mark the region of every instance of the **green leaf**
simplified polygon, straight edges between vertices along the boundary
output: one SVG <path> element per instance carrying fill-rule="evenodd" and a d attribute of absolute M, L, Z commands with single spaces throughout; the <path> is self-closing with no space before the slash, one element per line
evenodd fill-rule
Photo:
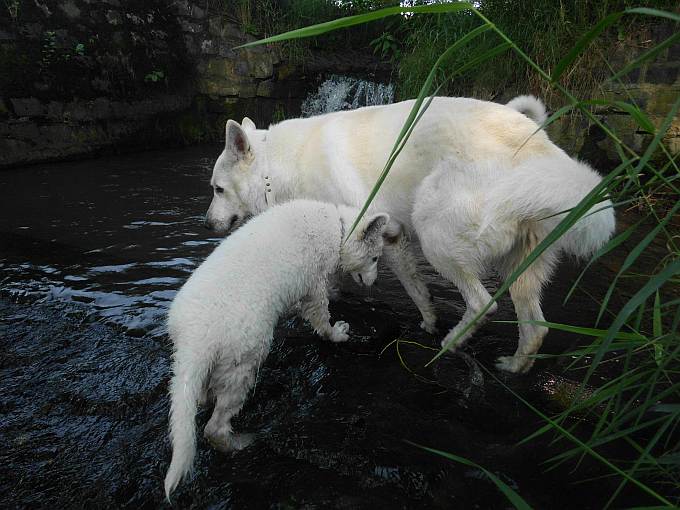
<path fill-rule="evenodd" d="M 674 13 L 651 8 L 646 8 L 636 8 L 626 9 L 624 12 L 627 14 L 640 14 L 653 16 L 658 17 L 666 18 L 675 21 L 680 21 L 680 15 Z"/>
<path fill-rule="evenodd" d="M 342 18 L 294 30 L 239 46 L 236 48 L 242 48 L 300 38 L 315 36 L 328 32 L 374 21 L 390 16 L 408 13 L 451 13 L 465 11 L 475 11 L 474 6 L 467 2 L 454 2 L 456 3 L 437 4 L 409 7 L 390 7 L 362 14 Z"/>
<path fill-rule="evenodd" d="M 400 132 L 384 167 L 369 194 L 357 217 L 346 235 L 346 240 L 351 235 L 374 199 L 397 157 L 405 145 L 417 123 L 430 105 L 437 91 L 429 97 L 427 103 L 421 108 L 425 99 L 433 84 L 437 71 L 450 56 L 461 47 L 491 28 L 487 25 L 482 25 L 472 30 L 459 39 L 442 53 L 431 69 L 407 118 Z"/>
<path fill-rule="evenodd" d="M 480 470 L 489 478 L 514 506 L 517 510 L 531 510 L 532 508 L 519 494 L 493 473 L 479 465 L 462 457 L 446 452 L 427 447 L 408 441 L 407 443 L 427 451 L 467 466 L 475 468 Z"/>

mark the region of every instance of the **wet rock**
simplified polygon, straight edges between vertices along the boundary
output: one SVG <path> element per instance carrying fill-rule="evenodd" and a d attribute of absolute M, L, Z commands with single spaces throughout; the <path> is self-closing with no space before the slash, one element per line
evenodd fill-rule
<path fill-rule="evenodd" d="M 44 105 L 36 98 L 11 98 L 10 100 L 15 114 L 20 117 L 39 117 L 44 115 L 45 111 Z"/>
<path fill-rule="evenodd" d="M 108 23 L 115 26 L 122 24 L 123 20 L 122 16 L 120 12 L 116 10 L 108 10 L 105 16 Z"/>
<path fill-rule="evenodd" d="M 67 0 L 66 2 L 60 3 L 59 7 L 64 13 L 68 18 L 73 19 L 78 18 L 81 12 L 80 10 L 73 0 Z"/>

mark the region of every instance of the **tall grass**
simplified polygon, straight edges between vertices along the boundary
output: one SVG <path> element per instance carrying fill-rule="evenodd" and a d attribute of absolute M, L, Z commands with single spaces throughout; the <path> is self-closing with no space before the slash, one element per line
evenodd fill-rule
<path fill-rule="evenodd" d="M 580 375 L 583 390 L 595 372 L 616 361 L 618 367 L 608 381 L 588 392 L 580 391 L 565 411 L 549 417 L 515 394 L 518 398 L 545 420 L 545 425 L 523 441 L 530 441 L 550 432 L 563 440 L 564 450 L 551 460 L 553 466 L 569 461 L 578 468 L 580 457 L 589 456 L 601 463 L 619 482 L 607 505 L 613 504 L 624 488 L 631 487 L 645 494 L 658 506 L 672 507 L 680 501 L 680 340 L 678 329 L 680 322 L 680 237 L 675 230 L 680 202 L 680 171 L 677 160 L 663 141 L 680 107 L 679 96 L 661 121 L 654 124 L 628 93 L 628 101 L 591 100 L 571 87 L 571 77 L 578 76 L 586 55 L 609 28 L 625 29 L 633 18 L 665 19 L 677 24 L 680 14 L 644 7 L 599 12 L 600 20 L 584 20 L 593 24 L 557 55 L 533 57 L 530 44 L 519 45 L 521 26 L 504 31 L 489 14 L 466 1 L 410 7 L 393 7 L 318 24 L 265 39 L 260 44 L 311 36 L 397 15 L 467 16 L 469 30 L 453 34 L 425 75 L 415 103 L 377 181 L 361 211 L 362 217 L 430 102 L 429 96 L 445 88 L 447 79 L 486 66 L 500 53 L 522 63 L 542 85 L 567 103 L 546 121 L 546 125 L 575 110 L 601 129 L 616 147 L 620 162 L 549 234 L 495 293 L 492 303 L 506 292 L 513 281 L 556 240 L 607 195 L 618 205 L 637 206 L 641 219 L 615 237 L 592 257 L 584 272 L 615 250 L 628 249 L 623 263 L 600 302 L 599 322 L 606 316 L 609 326 L 576 327 L 568 324 L 542 323 L 549 328 L 570 332 L 591 339 L 584 347 L 564 355 L 573 360 L 570 368 Z M 619 135 L 592 112 L 593 105 L 612 109 L 630 116 L 641 131 L 651 134 L 650 143 L 639 153 L 625 144 Z M 601 79 L 617 82 L 625 91 L 621 78 L 679 40 L 677 33 L 619 69 L 613 69 Z M 652 267 L 640 267 L 642 253 L 653 243 L 663 250 Z M 620 459 L 608 459 L 602 450 L 613 443 L 628 450 Z M 612 300 L 624 279 L 632 293 L 629 298 Z M 588 430 L 578 426 L 586 415 L 596 424 Z M 504 2 L 484 1 L 481 6 L 499 6 Z M 446 350 L 439 351 L 430 362 L 435 362 Z M 437 24 L 431 37 L 437 37 Z"/>

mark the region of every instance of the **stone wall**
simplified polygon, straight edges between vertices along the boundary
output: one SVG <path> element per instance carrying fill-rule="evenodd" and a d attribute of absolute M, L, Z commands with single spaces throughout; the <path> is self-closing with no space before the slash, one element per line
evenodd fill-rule
<path fill-rule="evenodd" d="M 326 72 L 344 72 L 362 75 L 385 74 L 390 70 L 370 56 L 348 52 L 341 55 L 316 51 L 295 66 L 284 58 L 278 48 L 264 47 L 242 50 L 234 48 L 254 39 L 222 12 L 205 9 L 209 2 L 146 0 L 12 0 L 0 4 L 0 168 L 36 162 L 88 156 L 101 153 L 169 144 L 184 144 L 221 139 L 226 119 L 248 116 L 261 125 L 299 114 L 301 101 Z"/>
<path fill-rule="evenodd" d="M 620 82 L 604 82 L 602 88 L 591 92 L 591 98 L 635 103 L 649 118 L 653 125 L 658 128 L 680 95 L 680 44 L 675 44 L 666 49 L 654 58 L 622 78 Z M 615 146 L 601 128 L 580 117 L 573 118 L 565 117 L 548 128 L 551 137 L 570 153 L 597 165 L 602 169 L 612 168 L 620 162 Z M 621 69 L 628 63 L 639 57 L 642 53 L 676 33 L 678 25 L 668 22 L 659 22 L 649 25 L 640 25 L 632 37 L 610 43 L 606 53 L 609 65 L 616 70 Z M 617 134 L 624 143 L 639 154 L 643 152 L 654 136 L 641 129 L 639 125 L 627 112 L 615 107 L 604 107 L 595 110 L 599 118 Z M 680 153 L 680 116 L 676 115 L 663 141 L 670 153 L 675 154 Z"/>

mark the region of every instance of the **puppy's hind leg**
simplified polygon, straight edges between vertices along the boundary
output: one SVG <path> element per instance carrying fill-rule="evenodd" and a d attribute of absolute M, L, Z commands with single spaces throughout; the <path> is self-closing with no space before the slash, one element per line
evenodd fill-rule
<path fill-rule="evenodd" d="M 229 362 L 222 360 L 213 368 L 210 385 L 210 391 L 215 397 L 215 405 L 213 413 L 204 430 L 204 436 L 215 449 L 224 452 L 228 452 L 244 448 L 253 441 L 253 434 L 234 434 L 231 424 L 231 420 L 241 409 L 247 397 L 249 391 L 255 383 L 257 363 L 250 358 L 258 358 L 257 354 L 250 355 L 246 354 L 240 363 Z"/>

